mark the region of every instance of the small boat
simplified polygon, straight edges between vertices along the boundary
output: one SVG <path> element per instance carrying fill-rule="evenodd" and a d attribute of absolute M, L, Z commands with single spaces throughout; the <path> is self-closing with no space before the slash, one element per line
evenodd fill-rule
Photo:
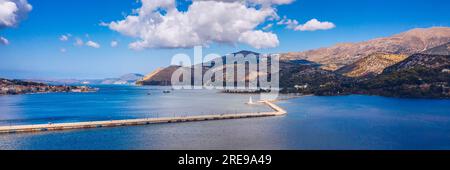
<path fill-rule="evenodd" d="M 151 93 L 147 93 L 147 95 L 151 95 Z"/>
<path fill-rule="evenodd" d="M 166 90 L 164 90 L 163 93 L 170 93 L 172 91 Z"/>

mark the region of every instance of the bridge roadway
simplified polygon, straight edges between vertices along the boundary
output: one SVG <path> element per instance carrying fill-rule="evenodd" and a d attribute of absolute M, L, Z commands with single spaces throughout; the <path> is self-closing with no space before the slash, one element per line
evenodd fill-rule
<path fill-rule="evenodd" d="M 271 112 L 249 113 L 223 114 L 200 115 L 190 116 L 169 117 L 153 118 L 132 119 L 122 120 L 98 121 L 64 123 L 46 124 L 24 125 L 4 126 L 0 126 L 0 134 L 9 133 L 39 132 L 47 131 L 66 130 L 107 127 L 127 126 L 142 125 L 154 124 L 161 123 L 168 123 L 187 122 L 200 121 L 217 120 L 230 119 L 253 118 L 258 117 L 279 116 L 283 115 L 287 113 L 285 110 L 269 101 L 261 101 L 259 102 L 265 104 L 274 110 Z"/>

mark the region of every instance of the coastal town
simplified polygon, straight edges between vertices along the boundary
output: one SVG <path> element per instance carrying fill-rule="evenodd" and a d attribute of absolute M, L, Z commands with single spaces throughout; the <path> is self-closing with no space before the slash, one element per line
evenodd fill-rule
<path fill-rule="evenodd" d="M 16 80 L 0 79 L 0 95 L 15 95 L 19 94 L 40 93 L 61 92 L 76 92 L 80 93 L 87 92 L 94 92 L 98 90 L 99 89 L 89 87 L 87 86 L 77 86 L 55 85 L 50 85 L 42 83 L 33 82 L 18 80 Z"/>

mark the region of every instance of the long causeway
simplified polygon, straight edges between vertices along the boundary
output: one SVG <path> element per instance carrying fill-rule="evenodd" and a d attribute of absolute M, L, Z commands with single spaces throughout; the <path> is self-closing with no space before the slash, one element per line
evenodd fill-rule
<path fill-rule="evenodd" d="M 225 114 L 198 115 L 194 116 L 167 117 L 159 118 L 153 118 L 133 119 L 121 120 L 99 121 L 80 122 L 68 123 L 43 124 L 29 125 L 4 126 L 0 126 L 0 133 L 13 133 L 36 132 L 52 131 L 63 130 L 83 129 L 90 128 L 115 127 L 120 126 L 128 126 L 143 125 L 163 123 L 191 122 L 196 121 L 202 121 L 217 120 L 230 119 L 253 118 L 259 117 L 278 116 L 285 115 L 287 112 L 280 107 L 269 101 L 259 101 L 264 104 L 265 104 L 274 110 L 271 112 L 249 113 Z"/>

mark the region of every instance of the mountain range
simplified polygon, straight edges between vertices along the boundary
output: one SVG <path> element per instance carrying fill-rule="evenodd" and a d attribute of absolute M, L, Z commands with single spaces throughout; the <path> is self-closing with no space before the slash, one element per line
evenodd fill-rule
<path fill-rule="evenodd" d="M 120 76 L 119 78 L 115 78 L 95 79 L 27 79 L 24 81 L 30 81 L 42 83 L 51 84 L 58 84 L 56 85 L 66 84 L 70 85 L 71 84 L 93 84 L 97 85 L 104 84 L 135 84 L 136 82 L 144 77 L 145 76 L 140 74 L 134 73 L 130 73 Z"/>
<path fill-rule="evenodd" d="M 374 94 L 386 96 L 403 97 L 415 97 L 438 98 L 450 98 L 450 55 L 441 55 L 444 54 L 448 54 L 450 50 L 447 43 L 443 45 L 427 50 L 422 53 L 413 54 L 404 60 L 386 68 L 381 74 L 371 78 L 362 79 L 358 84 L 358 89 L 363 90 L 363 93 L 370 94 Z"/>
<path fill-rule="evenodd" d="M 333 71 L 355 62 L 360 59 L 376 53 L 392 54 L 407 55 L 407 56 L 424 51 L 425 50 L 450 42 L 450 28 L 446 27 L 433 27 L 431 28 L 420 28 L 414 29 L 388 37 L 378 38 L 362 42 L 354 43 L 341 43 L 330 47 L 322 48 L 300 52 L 290 52 L 281 54 L 283 60 L 288 60 L 303 59 L 319 63 L 323 65 L 322 68 Z"/>
<path fill-rule="evenodd" d="M 450 82 L 449 76 L 450 28 L 444 27 L 432 27 L 415 29 L 389 37 L 379 38 L 358 43 L 346 43 L 324 48 L 302 52 L 281 53 L 280 70 L 280 84 L 283 92 L 322 95 L 363 94 L 404 97 L 450 98 L 449 86 Z M 170 85 L 170 80 L 172 73 L 181 66 L 172 66 L 159 69 L 146 76 L 139 84 L 144 85 Z M 251 51 L 241 51 L 233 54 L 259 54 Z M 250 77 L 254 78 L 258 76 L 246 76 L 246 80 Z M 250 73 L 248 75 L 258 75 Z"/>
<path fill-rule="evenodd" d="M 135 84 L 136 82 L 144 77 L 145 76 L 140 74 L 134 73 L 131 73 L 123 75 L 118 78 L 109 78 L 101 80 L 100 84 Z"/>
<path fill-rule="evenodd" d="M 407 55 L 397 54 L 376 53 L 360 59 L 355 62 L 348 65 L 344 66 L 337 70 L 336 71 L 336 72 L 344 75 L 350 77 L 359 77 L 366 76 L 372 74 L 381 74 L 385 68 L 404 60 L 408 57 Z"/>

